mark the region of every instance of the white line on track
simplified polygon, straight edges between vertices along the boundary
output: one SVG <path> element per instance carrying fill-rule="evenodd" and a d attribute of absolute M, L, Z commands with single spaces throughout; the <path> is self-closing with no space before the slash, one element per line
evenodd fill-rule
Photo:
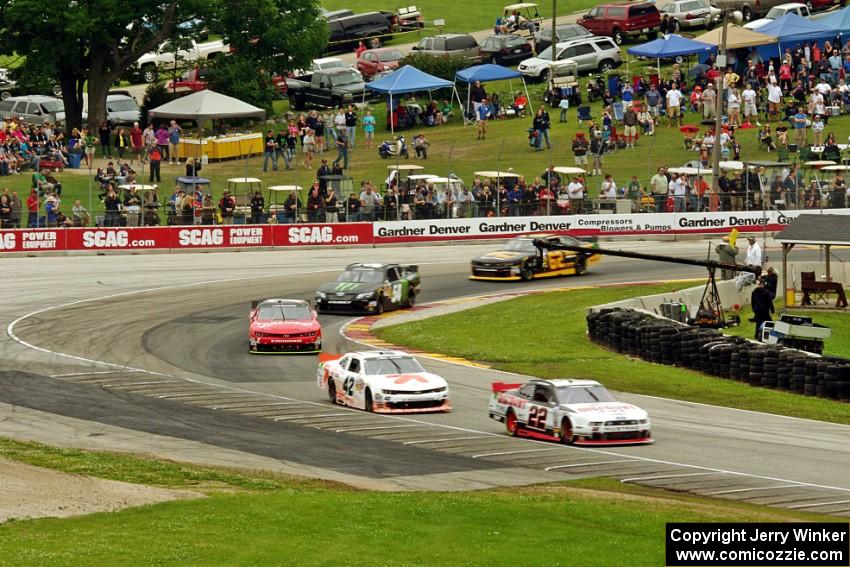
<path fill-rule="evenodd" d="M 266 394 L 243 388 L 203 381 L 194 378 L 176 377 L 171 375 L 128 366 L 55 351 L 29 343 L 18 336 L 15 332 L 16 325 L 32 317 L 49 311 L 82 304 L 147 292 L 189 288 L 199 286 L 276 277 L 280 277 L 279 273 L 246 277 L 230 278 L 128 291 L 55 305 L 36 310 L 19 317 L 7 325 L 6 333 L 12 340 L 25 347 L 42 353 L 106 367 L 143 372 L 150 375 L 174 378 L 188 382 L 217 388 L 224 392 L 237 393 L 312 405 L 327 409 L 325 404 L 273 394 Z M 850 493 L 850 488 L 833 486 L 710 467 L 651 458 L 647 457 L 635 456 L 634 460 L 707 471 L 699 474 L 722 474 L 787 483 L 799 483 L 800 487 L 820 488 Z M 502 437 L 502 434 L 487 432 L 445 424 L 438 424 L 406 417 L 384 414 L 379 417 L 387 419 L 485 436 Z M 595 448 L 562 446 L 558 448 L 569 451 L 581 451 L 614 457 L 633 457 L 629 455 Z M 356 319 L 343 326 L 340 330 L 341 335 L 351 342 L 372 348 L 371 346 L 347 337 L 342 331 Z M 339 270 L 317 270 L 300 273 L 305 274 L 335 272 Z M 497 370 L 486 369 L 491 372 L 515 376 L 521 375 Z M 549 445 L 547 442 L 530 439 L 526 442 Z M 682 403 L 694 403 L 682 400 L 664 399 Z M 360 410 L 340 408 L 355 413 L 360 413 Z M 454 361 L 442 361 L 460 365 L 464 364 Z"/>
<path fill-rule="evenodd" d="M 546 471 L 562 469 L 569 468 L 574 468 L 605 465 L 611 464 L 632 462 L 636 462 L 636 459 L 622 459 L 620 460 L 615 460 L 599 461 L 583 463 L 578 463 L 562 465 L 551 466 L 544 469 Z"/>
<path fill-rule="evenodd" d="M 823 502 L 812 504 L 804 504 L 788 506 L 787 509 L 803 509 L 808 508 L 821 507 L 835 505 L 846 504 L 850 503 L 850 500 L 840 500 L 838 501 Z"/>
<path fill-rule="evenodd" d="M 780 485 L 760 487 L 748 488 L 744 488 L 729 490 L 717 491 L 713 492 L 705 493 L 705 495 L 709 496 L 738 493 L 754 491 L 759 491 L 776 489 L 791 488 L 798 488 L 801 486 L 797 484 L 786 484 L 784 485 Z"/>
<path fill-rule="evenodd" d="M 641 481 L 658 480 L 674 478 L 689 477 L 700 476 L 716 474 L 712 472 L 703 472 L 699 473 L 670 474 L 664 475 L 658 475 L 642 477 L 633 477 L 621 479 L 620 483 L 625 483 Z"/>
<path fill-rule="evenodd" d="M 468 440 L 486 438 L 491 437 L 486 434 L 484 435 L 466 436 L 447 438 L 436 439 L 420 440 L 416 440 L 403 442 L 403 445 L 414 445 L 432 443 L 437 443 L 455 441 Z"/>
<path fill-rule="evenodd" d="M 421 425 L 415 424 L 411 424 L 409 425 L 399 425 L 385 426 L 363 427 L 360 428 L 356 427 L 352 427 L 340 429 L 335 430 L 336 433 L 348 432 L 353 431 L 370 431 L 383 430 L 405 428 L 412 428 L 421 427 Z"/>
<path fill-rule="evenodd" d="M 535 452 L 542 452 L 558 450 L 555 448 L 540 448 L 538 449 L 533 449 L 513 451 L 507 451 L 488 453 L 472 455 L 472 459 L 489 457 L 496 456 L 502 456 Z"/>
<path fill-rule="evenodd" d="M 61 378 L 72 377 L 85 376 L 104 375 L 115 374 L 125 372 L 131 373 L 136 372 L 140 372 L 140 370 L 108 370 L 106 371 L 100 371 L 78 372 L 73 373 L 53 374 L 49 375 L 50 378 Z"/>
<path fill-rule="evenodd" d="M 286 421 L 300 419 L 319 418 L 339 416 L 344 416 L 349 414 L 345 413 L 335 413 L 323 414 L 306 414 L 291 416 L 285 416 L 273 418 L 275 422 L 282 421 Z"/>

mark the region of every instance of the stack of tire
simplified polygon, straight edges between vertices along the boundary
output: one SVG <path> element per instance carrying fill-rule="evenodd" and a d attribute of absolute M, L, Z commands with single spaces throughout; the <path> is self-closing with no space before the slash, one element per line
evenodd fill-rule
<path fill-rule="evenodd" d="M 718 330 L 687 326 L 678 322 L 627 309 L 604 309 L 587 313 L 588 336 L 591 340 L 615 351 L 661 364 L 685 367 L 723 378 L 745 382 L 753 386 L 789 391 L 800 394 L 850 402 L 850 360 L 834 357 L 819 357 L 810 353 L 782 346 L 757 343 L 740 337 L 724 336 Z"/>

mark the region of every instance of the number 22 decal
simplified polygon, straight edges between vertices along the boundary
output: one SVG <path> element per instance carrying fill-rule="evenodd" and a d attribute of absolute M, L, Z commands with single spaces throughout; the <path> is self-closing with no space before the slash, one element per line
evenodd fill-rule
<path fill-rule="evenodd" d="M 539 429 L 546 429 L 546 418 L 548 414 L 548 410 L 546 408 L 538 406 L 532 406 L 529 411 L 529 415 L 527 425 L 532 428 Z"/>

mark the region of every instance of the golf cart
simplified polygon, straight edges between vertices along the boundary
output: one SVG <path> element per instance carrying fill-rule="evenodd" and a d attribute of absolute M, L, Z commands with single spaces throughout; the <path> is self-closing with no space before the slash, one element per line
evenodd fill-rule
<path fill-rule="evenodd" d="M 537 3 L 521 2 L 504 6 L 503 14 L 499 21 L 499 33 L 513 33 L 531 36 L 540 29 L 542 22 L 542 18 L 539 13 Z"/>

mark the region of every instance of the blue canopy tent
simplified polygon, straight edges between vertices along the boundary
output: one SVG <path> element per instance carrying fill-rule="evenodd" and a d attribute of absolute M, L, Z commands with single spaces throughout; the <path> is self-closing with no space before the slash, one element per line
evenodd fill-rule
<path fill-rule="evenodd" d="M 469 84 L 479 81 L 483 83 L 486 82 L 502 80 L 509 80 L 511 92 L 513 93 L 512 82 L 512 78 L 521 78 L 527 99 L 531 101 L 523 75 L 517 71 L 495 64 L 482 64 L 467 68 L 457 72 L 455 77 L 455 81 L 459 80 Z M 468 89 L 467 110 L 470 105 L 470 94 L 471 89 Z"/>
<path fill-rule="evenodd" d="M 628 48 L 627 53 L 633 55 L 650 58 L 656 58 L 658 67 L 658 74 L 661 75 L 660 66 L 660 59 L 695 54 L 707 55 L 716 51 L 717 47 L 713 45 L 699 41 L 686 38 L 676 34 L 669 34 L 668 36 L 656 39 L 634 47 Z"/>
<path fill-rule="evenodd" d="M 844 35 L 850 35 L 850 6 L 849 6 L 816 20 L 816 23 L 820 25 L 825 26 L 832 30 L 844 41 Z"/>
<path fill-rule="evenodd" d="M 415 92 L 425 91 L 429 92 L 445 88 L 452 88 L 460 106 L 463 106 L 453 82 L 435 77 L 409 65 L 405 65 L 392 73 L 378 80 L 366 84 L 366 89 L 376 92 L 387 94 L 389 98 L 389 118 L 392 132 L 394 133 L 394 123 L 393 116 L 395 112 L 393 101 L 394 95 Z"/>
<path fill-rule="evenodd" d="M 804 41 L 820 41 L 833 38 L 836 34 L 836 30 L 826 25 L 821 21 L 812 21 L 801 17 L 793 13 L 789 13 L 777 19 L 758 27 L 755 31 L 778 37 L 777 48 L 781 58 L 783 46 L 797 44 Z"/>

